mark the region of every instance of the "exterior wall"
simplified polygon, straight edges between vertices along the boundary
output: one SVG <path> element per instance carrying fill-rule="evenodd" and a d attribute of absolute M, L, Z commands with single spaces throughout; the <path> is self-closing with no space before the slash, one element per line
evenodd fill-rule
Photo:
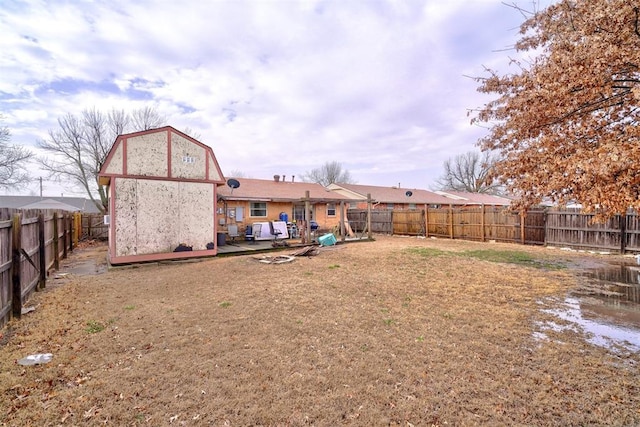
<path fill-rule="evenodd" d="M 124 174 L 124 150 L 122 144 L 118 144 L 115 150 L 105 171 L 106 173 L 115 174 Z"/>
<path fill-rule="evenodd" d="M 145 176 L 168 177 L 168 146 L 167 142 L 168 132 L 159 132 L 127 138 L 126 143 L 127 158 L 126 169 L 126 174 L 130 175 Z"/>
<path fill-rule="evenodd" d="M 254 222 L 277 221 L 281 212 L 285 212 L 288 216 L 290 222 L 293 221 L 293 208 L 294 204 L 291 202 L 267 202 L 267 216 L 254 217 L 250 216 L 250 201 L 235 201 L 231 200 L 226 203 L 227 210 L 242 206 L 244 210 L 244 217 L 242 222 L 238 222 L 228 216 L 228 213 L 224 212 L 224 203 L 219 203 L 219 206 L 223 211 L 217 214 L 218 220 L 223 219 L 226 224 L 232 224 L 237 223 L 239 226 L 239 231 L 243 234 L 247 226 Z M 320 228 L 325 229 L 329 229 L 340 224 L 340 204 L 336 202 L 336 216 L 327 216 L 327 203 L 318 203 L 313 205 L 313 219 L 318 223 Z M 345 204 L 345 211 L 349 205 Z"/>
<path fill-rule="evenodd" d="M 173 178 L 196 179 L 206 179 L 207 153 L 204 148 L 194 144 L 182 136 L 172 133 L 171 138 L 171 175 Z"/>
<path fill-rule="evenodd" d="M 114 202 L 115 247 L 113 249 L 116 257 L 121 257 L 165 253 L 171 253 L 181 243 L 192 246 L 194 251 L 205 250 L 207 243 L 215 241 L 214 216 L 215 184 L 172 181 L 149 180 L 118 178 L 115 182 L 115 192 L 117 196 Z"/>
<path fill-rule="evenodd" d="M 218 181 L 224 181 L 224 179 L 221 173 L 215 165 L 217 165 L 217 161 L 214 158 L 212 153 L 208 153 L 209 174 L 208 178 L 209 180 Z"/>

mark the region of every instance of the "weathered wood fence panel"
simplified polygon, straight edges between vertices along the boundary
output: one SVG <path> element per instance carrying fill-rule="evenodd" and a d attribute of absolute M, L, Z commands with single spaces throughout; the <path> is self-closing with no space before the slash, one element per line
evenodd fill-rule
<path fill-rule="evenodd" d="M 12 240 L 13 226 L 12 228 L 14 209 L 0 209 L 0 326 L 1 328 L 12 315 L 12 262 L 13 264 Z"/>
<path fill-rule="evenodd" d="M 409 210 L 407 211 L 392 211 L 392 230 L 393 234 L 424 236 L 425 234 L 425 210 Z"/>
<path fill-rule="evenodd" d="M 86 239 L 90 239 L 105 240 L 108 238 L 108 225 L 104 225 L 104 215 L 100 214 L 83 214 L 81 217 L 81 234 L 82 238 Z"/>
<path fill-rule="evenodd" d="M 373 210 L 371 213 L 371 232 L 378 233 L 390 234 L 393 232 L 392 223 L 392 211 Z M 358 233 L 367 232 L 367 210 L 355 209 L 349 209 L 347 212 L 347 218 L 351 227 L 354 232 Z"/>
<path fill-rule="evenodd" d="M 577 249 L 611 251 L 624 251 L 621 225 L 626 222 L 622 220 L 620 216 L 615 216 L 603 223 L 594 223 L 595 214 L 583 213 L 576 209 L 572 210 L 548 210 L 546 221 L 546 244 L 554 246 L 564 246 Z"/>
<path fill-rule="evenodd" d="M 46 285 L 47 273 L 51 268 L 59 269 L 59 260 L 67 256 L 74 248 L 74 215 L 60 211 L 4 209 L 0 209 L 0 327 L 4 326 L 12 317 L 21 317 L 23 307 L 33 292 L 43 289 Z"/>

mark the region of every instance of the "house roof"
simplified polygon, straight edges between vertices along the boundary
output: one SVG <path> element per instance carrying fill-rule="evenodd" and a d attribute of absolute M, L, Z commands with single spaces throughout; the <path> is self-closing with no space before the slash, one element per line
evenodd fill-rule
<path fill-rule="evenodd" d="M 304 198 L 306 191 L 309 191 L 309 196 L 312 202 L 316 203 L 325 202 L 330 202 L 351 201 L 352 199 L 348 197 L 328 190 L 320 184 L 314 183 L 267 180 L 240 178 L 234 178 L 241 184 L 238 188 L 232 189 L 228 186 L 222 186 L 218 188 L 218 192 L 219 198 L 227 200 L 283 201 L 287 202 L 292 201 L 297 202 Z"/>
<path fill-rule="evenodd" d="M 50 199 L 43 199 L 43 200 L 23 206 L 22 209 L 36 209 L 45 210 L 49 209 L 54 210 L 62 210 L 74 212 L 81 210 L 77 207 L 56 200 Z"/>
<path fill-rule="evenodd" d="M 98 213 L 100 212 L 93 202 L 89 199 L 78 197 L 48 197 L 44 198 L 39 196 L 0 196 L 0 207 L 4 208 L 25 209 L 60 209 L 76 211 L 81 211 L 87 213 Z M 69 207 L 68 209 L 63 207 L 41 207 L 44 206 L 54 206 L 53 203 L 60 203 Z M 30 206 L 39 203 L 43 203 L 37 206 Z M 44 204 L 45 200 L 48 204 Z"/>
<path fill-rule="evenodd" d="M 438 191 L 436 193 L 440 194 L 466 204 L 479 204 L 492 205 L 507 206 L 511 204 L 511 199 L 503 197 L 491 195 L 483 193 L 474 193 L 446 190 Z"/>
<path fill-rule="evenodd" d="M 396 187 L 389 187 L 365 185 L 353 184 L 329 184 L 328 188 L 337 193 L 366 200 L 368 194 L 370 194 L 373 200 L 380 203 L 404 203 L 448 205 L 451 204 L 461 204 L 459 202 L 427 190 Z"/>

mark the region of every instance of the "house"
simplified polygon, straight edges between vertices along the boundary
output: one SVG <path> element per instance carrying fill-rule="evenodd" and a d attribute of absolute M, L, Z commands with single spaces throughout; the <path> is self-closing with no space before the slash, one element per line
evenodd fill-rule
<path fill-rule="evenodd" d="M 340 210 L 343 205 L 345 210 L 351 199 L 346 196 L 330 191 L 320 184 L 302 182 L 286 181 L 284 176 L 275 175 L 273 180 L 238 178 L 228 180 L 240 184 L 235 189 L 230 186 L 220 187 L 219 192 L 219 205 L 217 216 L 219 225 L 237 224 L 239 229 L 243 234 L 247 229 L 248 225 L 261 222 L 282 221 L 294 223 L 307 219 L 305 212 L 306 201 L 308 201 L 309 219 L 315 221 L 320 229 L 331 229 L 340 224 L 341 214 Z"/>
<path fill-rule="evenodd" d="M 60 209 L 70 211 L 76 211 L 84 213 L 101 213 L 92 201 L 88 199 L 80 197 L 53 197 L 31 196 L 0 196 L 0 208 L 29 209 Z"/>
<path fill-rule="evenodd" d="M 449 190 L 440 190 L 435 192 L 436 193 L 451 199 L 455 200 L 457 204 L 472 205 L 476 206 L 481 205 L 504 206 L 509 206 L 511 202 L 511 199 L 499 196 L 492 195 L 484 193 L 474 193 Z"/>
<path fill-rule="evenodd" d="M 420 210 L 426 207 L 433 208 L 437 208 L 443 205 L 456 204 L 460 202 L 444 196 L 427 190 L 396 187 L 390 187 L 339 183 L 341 184 L 332 183 L 327 188 L 333 192 L 350 198 L 352 201 L 349 208 L 358 209 L 367 209 L 367 195 L 370 195 L 373 202 L 372 209 L 377 210 Z"/>
<path fill-rule="evenodd" d="M 117 136 L 99 173 L 99 183 L 108 187 L 109 209 L 108 257 L 112 264 L 216 255 L 217 251 L 216 235 L 217 231 L 216 216 L 218 186 L 224 185 L 225 180 L 211 148 L 170 126 Z"/>

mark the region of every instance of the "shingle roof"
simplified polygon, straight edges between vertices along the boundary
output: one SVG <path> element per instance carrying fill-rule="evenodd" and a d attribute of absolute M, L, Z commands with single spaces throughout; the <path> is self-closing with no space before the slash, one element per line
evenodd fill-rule
<path fill-rule="evenodd" d="M 331 184 L 328 188 L 336 190 L 345 189 L 366 199 L 367 194 L 370 194 L 373 200 L 380 203 L 404 203 L 448 205 L 451 204 L 464 204 L 464 202 L 459 202 L 427 190 L 395 187 L 388 187 L 352 184 L 341 184 Z"/>
<path fill-rule="evenodd" d="M 497 196 L 481 193 L 473 193 L 446 190 L 436 192 L 446 197 L 449 195 L 456 199 L 461 200 L 467 204 L 475 204 L 496 205 L 507 206 L 511 203 L 510 199 L 503 197 Z"/>
<path fill-rule="evenodd" d="M 80 197 L 48 197 L 44 198 L 39 196 L 0 196 L 0 208 L 10 208 L 21 209 L 29 205 L 47 200 L 51 200 L 72 206 L 85 213 L 99 213 L 99 211 L 93 202 L 88 199 Z"/>
<path fill-rule="evenodd" d="M 218 187 L 218 193 L 221 198 L 228 200 L 248 200 L 271 201 L 299 201 L 305 197 L 305 192 L 309 191 L 310 198 L 313 202 L 330 201 L 348 201 L 352 199 L 337 193 L 328 190 L 320 184 L 313 183 L 267 180 L 240 178 L 235 178 L 240 184 L 239 188 L 232 189 L 227 186 L 222 186 Z"/>

